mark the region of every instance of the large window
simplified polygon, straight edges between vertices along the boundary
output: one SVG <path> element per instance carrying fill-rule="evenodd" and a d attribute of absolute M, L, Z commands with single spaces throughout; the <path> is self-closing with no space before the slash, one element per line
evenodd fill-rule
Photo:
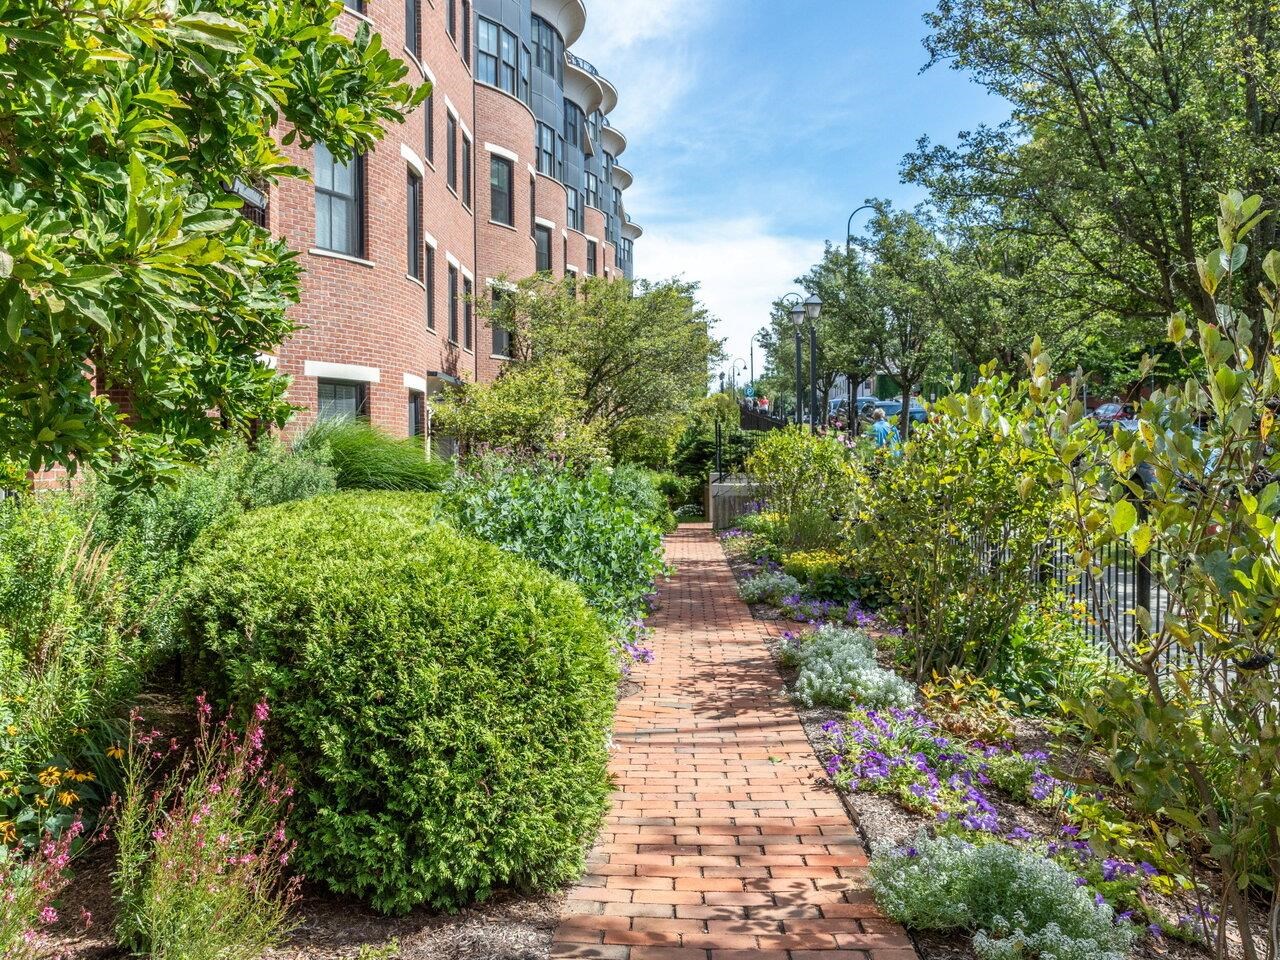
<path fill-rule="evenodd" d="M 586 205 L 599 209 L 601 209 L 599 182 L 599 178 L 591 172 L 585 173 L 586 193 Z"/>
<path fill-rule="evenodd" d="M 422 178 L 410 169 L 407 175 L 407 272 L 410 277 L 423 280 L 423 243 L 422 230 L 423 208 L 423 189 Z"/>
<path fill-rule="evenodd" d="M 564 126 L 563 135 L 567 144 L 580 149 L 584 146 L 585 140 L 583 133 L 583 127 L 585 118 L 582 110 L 575 104 L 570 101 L 566 100 L 564 106 Z"/>
<path fill-rule="evenodd" d="M 501 312 L 500 308 L 506 291 L 499 287 L 493 287 L 491 291 L 494 318 L 491 324 L 492 332 L 492 354 L 499 357 L 509 358 L 511 354 L 512 335 L 509 329 L 501 325 L 498 321 Z"/>
<path fill-rule="evenodd" d="M 569 228 L 579 231 L 583 230 L 583 214 L 580 191 L 569 187 L 567 191 L 567 219 Z"/>
<path fill-rule="evenodd" d="M 473 193 L 473 169 L 472 142 L 469 138 L 464 136 L 462 142 L 462 201 L 469 209 L 472 205 Z"/>
<path fill-rule="evenodd" d="M 563 85 L 564 43 L 559 33 L 549 24 L 537 15 L 532 20 L 532 33 L 535 63 L 542 72 L 556 79 L 557 83 Z"/>
<path fill-rule="evenodd" d="M 425 408 L 425 397 L 421 391 L 410 390 L 408 394 L 407 413 L 407 432 L 410 437 L 423 437 L 426 431 Z"/>
<path fill-rule="evenodd" d="M 445 10 L 447 31 L 450 37 L 456 40 L 457 34 L 457 0 L 447 0 Z"/>
<path fill-rule="evenodd" d="M 477 49 L 476 80 L 494 86 L 498 86 L 499 68 L 499 52 L 501 29 L 497 23 L 480 16 L 477 25 Z"/>
<path fill-rule="evenodd" d="M 541 272 L 549 272 L 553 269 L 552 262 L 552 232 L 550 228 L 542 225 L 535 225 L 536 254 L 536 271 Z"/>
<path fill-rule="evenodd" d="M 538 172 L 551 177 L 556 177 L 556 134 L 553 128 L 543 123 L 537 123 L 537 166 Z"/>
<path fill-rule="evenodd" d="M 419 0 L 405 0 L 405 46 L 415 58 L 421 59 L 421 22 Z"/>
<path fill-rule="evenodd" d="M 448 272 L 448 294 L 449 308 L 448 337 L 449 341 L 456 344 L 458 340 L 459 328 L 459 276 L 457 268 L 450 264 Z"/>
<path fill-rule="evenodd" d="M 528 46 L 521 45 L 519 57 L 519 98 L 527 105 L 532 105 L 531 92 L 531 55 Z"/>
<path fill-rule="evenodd" d="M 434 93 L 428 95 L 423 104 L 424 113 L 425 143 L 425 157 L 428 162 L 435 164 L 435 139 L 434 112 Z"/>
<path fill-rule="evenodd" d="M 434 330 L 436 326 L 435 307 L 436 294 L 435 271 L 435 249 L 427 245 L 424 251 L 425 269 L 426 303 L 426 322 L 429 330 Z"/>
<path fill-rule="evenodd" d="M 505 158 L 491 155 L 490 186 L 491 208 L 490 216 L 493 221 L 510 226 L 514 226 L 514 207 L 513 184 L 514 168 L 512 162 Z"/>
<path fill-rule="evenodd" d="M 587 257 L 586 272 L 588 276 L 596 276 L 598 271 L 597 265 L 598 249 L 597 242 L 593 240 L 588 240 L 587 245 Z"/>
<path fill-rule="evenodd" d="M 446 129 L 446 174 L 448 187 L 456 194 L 458 189 L 458 124 L 456 119 L 452 114 L 448 114 Z"/>
<path fill-rule="evenodd" d="M 363 252 L 363 165 L 360 157 L 346 164 L 338 163 L 322 143 L 315 143 L 316 246 L 320 248 L 353 256 L 361 256 Z"/>
<path fill-rule="evenodd" d="M 473 347 L 473 288 L 471 280 L 464 278 L 463 285 L 464 339 L 464 348 L 470 351 Z"/>
<path fill-rule="evenodd" d="M 350 419 L 368 417 L 368 390 L 366 384 L 352 382 L 328 380 L 317 380 L 317 415 L 320 420 Z"/>

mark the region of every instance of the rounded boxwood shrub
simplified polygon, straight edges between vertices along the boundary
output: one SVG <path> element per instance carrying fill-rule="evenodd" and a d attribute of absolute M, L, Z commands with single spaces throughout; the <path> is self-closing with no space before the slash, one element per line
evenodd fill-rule
<path fill-rule="evenodd" d="M 469 539 L 437 520 L 430 496 L 349 492 L 253 512 L 209 538 L 192 575 L 185 614 L 201 679 L 243 709 L 264 697 L 272 704 L 272 742 L 279 744 L 298 787 L 290 831 L 299 839 L 299 869 L 336 892 L 355 894 L 383 912 L 403 912 L 422 903 L 448 909 L 485 896 L 496 887 L 543 888 L 573 880 L 607 803 L 607 740 L 615 699 L 617 671 L 606 631 L 577 588 L 498 548 Z"/>

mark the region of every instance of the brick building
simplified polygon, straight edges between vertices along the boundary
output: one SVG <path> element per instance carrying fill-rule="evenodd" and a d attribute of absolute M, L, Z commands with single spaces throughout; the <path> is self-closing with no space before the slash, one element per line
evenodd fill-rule
<path fill-rule="evenodd" d="M 294 422 L 303 427 L 321 414 L 360 413 L 394 434 L 423 432 L 426 398 L 452 382 L 493 380 L 507 356 L 508 335 L 481 322 L 470 302 L 500 295 L 505 283 L 545 269 L 560 278 L 567 273 L 632 276 L 632 244 L 642 231 L 626 217 L 621 196 L 633 177 L 618 161 L 627 139 L 607 121 L 618 94 L 593 66 L 568 51 L 586 26 L 583 0 L 349 0 L 338 28 L 353 32 L 366 21 L 408 65 L 412 81 L 431 80 L 434 93 L 403 125 L 391 125 L 374 151 L 345 166 L 336 164 L 322 145 L 310 151 L 288 148 L 292 159 L 313 172 L 314 182 L 284 181 L 267 196 L 248 197 L 261 221 L 298 251 L 305 270 L 301 303 L 294 309 L 301 328 L 269 361 L 292 378 L 291 401 L 305 409 Z"/>

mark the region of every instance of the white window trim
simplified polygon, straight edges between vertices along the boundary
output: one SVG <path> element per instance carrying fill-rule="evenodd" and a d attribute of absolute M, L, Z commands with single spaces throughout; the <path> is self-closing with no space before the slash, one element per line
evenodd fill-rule
<path fill-rule="evenodd" d="M 278 370 L 278 359 L 276 356 L 264 353 L 258 353 L 257 358 L 258 362 L 269 369 L 274 370 Z"/>
<path fill-rule="evenodd" d="M 403 52 L 408 58 L 417 68 L 422 75 L 434 83 L 434 78 L 430 76 L 430 73 L 425 66 L 406 44 L 403 47 Z"/>
<path fill-rule="evenodd" d="M 461 118 L 460 114 L 446 93 L 444 96 L 444 100 L 448 113 L 450 113 L 466 137 L 474 143 L 475 138 L 466 124 Z"/>
<path fill-rule="evenodd" d="M 588 241 L 595 242 L 598 246 L 600 242 L 598 238 L 589 234 L 584 234 L 584 235 Z"/>
<path fill-rule="evenodd" d="M 403 384 L 406 388 L 426 394 L 427 390 L 427 383 L 424 377 L 409 373 L 403 373 Z"/>
<path fill-rule="evenodd" d="M 323 248 L 313 247 L 308 250 L 309 254 L 316 256 L 344 261 L 372 268 L 376 264 L 369 260 L 335 251 L 328 250 Z"/>
<path fill-rule="evenodd" d="M 380 383 L 380 369 L 376 367 L 308 360 L 304 364 L 304 375 L 310 377 L 351 382 Z"/>
<path fill-rule="evenodd" d="M 374 23 L 371 17 L 364 13 L 350 8 L 343 4 L 342 12 L 351 16 L 357 19 L 373 25 Z"/>
<path fill-rule="evenodd" d="M 531 176 L 537 176 L 537 172 L 535 166 L 531 164 L 527 164 L 527 168 L 528 172 Z"/>
<path fill-rule="evenodd" d="M 438 242 L 434 236 L 425 230 L 423 232 L 423 237 L 425 244 L 433 250 L 437 250 L 438 246 Z"/>
<path fill-rule="evenodd" d="M 555 222 L 539 217 L 535 217 L 535 224 L 549 229 L 553 232 L 557 228 L 557 224 Z"/>
<path fill-rule="evenodd" d="M 575 266 L 570 264 L 566 264 L 565 268 L 565 272 L 574 274 L 576 276 L 580 274 L 579 268 Z"/>
<path fill-rule="evenodd" d="M 519 157 L 515 152 L 503 147 L 485 141 L 484 147 L 487 152 L 506 159 L 515 164 L 519 164 Z"/>
<path fill-rule="evenodd" d="M 458 268 L 464 278 L 472 283 L 474 289 L 475 281 L 474 274 L 465 267 L 459 264 Z"/>
<path fill-rule="evenodd" d="M 489 357 L 492 360 L 506 361 L 510 361 L 514 358 L 506 355 L 495 354 L 490 354 Z"/>
<path fill-rule="evenodd" d="M 424 162 L 412 148 L 402 142 L 400 145 L 400 153 L 402 157 L 417 173 L 421 177 L 425 178 L 426 174 L 426 170 Z"/>
<path fill-rule="evenodd" d="M 426 287 L 424 281 L 418 278 L 406 273 L 405 278 L 420 287 L 425 291 Z"/>
<path fill-rule="evenodd" d="M 446 251 L 445 257 L 448 264 L 458 270 L 461 271 L 461 263 L 453 254 Z"/>

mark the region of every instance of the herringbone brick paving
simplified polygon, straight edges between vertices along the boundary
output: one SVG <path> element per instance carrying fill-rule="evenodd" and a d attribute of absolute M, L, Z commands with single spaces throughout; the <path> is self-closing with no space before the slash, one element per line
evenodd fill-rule
<path fill-rule="evenodd" d="M 765 630 L 738 597 L 732 573 L 709 526 L 690 524 L 667 538 L 667 557 L 678 572 L 661 593 L 659 608 L 651 621 L 655 662 L 636 671 L 642 690 L 621 702 L 615 732 L 613 805 L 583 882 L 571 891 L 552 948 L 552 957 L 603 960 L 917 960 L 905 931 L 879 914 L 866 885 L 866 854 L 835 793 L 814 783 L 821 771 L 764 644 Z"/>

